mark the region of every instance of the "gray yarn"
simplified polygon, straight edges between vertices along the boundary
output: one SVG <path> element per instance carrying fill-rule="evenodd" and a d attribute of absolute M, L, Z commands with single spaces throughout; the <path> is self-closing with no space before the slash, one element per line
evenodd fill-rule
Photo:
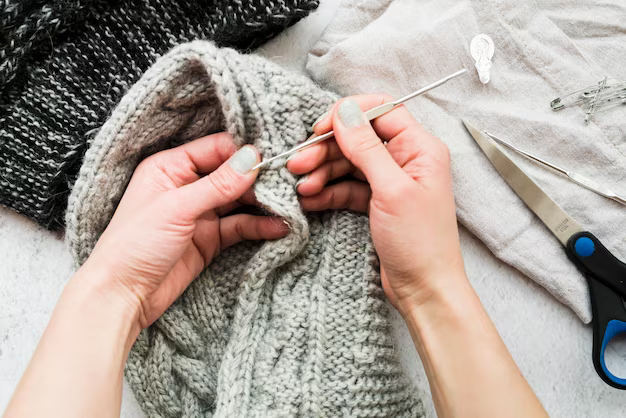
<path fill-rule="evenodd" d="M 422 405 L 398 364 L 371 240 L 366 216 L 344 210 L 305 216 L 294 193 L 297 179 L 282 166 L 261 172 L 254 189 L 258 200 L 270 211 L 285 218 L 292 230 L 284 239 L 259 243 L 246 242 L 226 250 L 198 277 L 166 313 L 140 335 L 129 356 L 125 375 L 143 409 L 150 417 L 265 417 L 284 416 L 423 417 Z M 304 140 L 312 123 L 337 100 L 335 95 L 322 90 L 303 76 L 287 73 L 266 59 L 216 47 L 210 42 L 197 41 L 179 46 L 157 61 L 130 90 L 91 144 L 70 197 L 66 219 L 68 242 L 77 264 L 84 262 L 110 219 L 140 157 L 213 132 L 228 130 L 239 144 L 254 143 L 264 155 L 273 155 Z"/>

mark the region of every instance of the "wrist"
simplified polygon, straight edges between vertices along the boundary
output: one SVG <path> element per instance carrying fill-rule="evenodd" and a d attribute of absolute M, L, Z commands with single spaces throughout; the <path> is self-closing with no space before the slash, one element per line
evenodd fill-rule
<path fill-rule="evenodd" d="M 141 330 L 139 318 L 141 310 L 139 299 L 125 290 L 112 278 L 107 270 L 88 260 L 73 276 L 66 287 L 62 297 L 63 302 L 76 308 L 86 316 L 91 316 L 99 320 L 104 320 L 112 328 L 116 329 L 121 338 L 125 338 L 124 344 L 129 350 Z"/>
<path fill-rule="evenodd" d="M 413 293 L 410 298 L 405 298 L 399 305 L 398 310 L 407 322 L 416 318 L 428 318 L 434 314 L 448 313 L 453 314 L 461 306 L 473 303 L 477 301 L 477 297 L 464 272 L 455 274 L 451 274 L 447 277 L 434 280 L 427 286 Z"/>

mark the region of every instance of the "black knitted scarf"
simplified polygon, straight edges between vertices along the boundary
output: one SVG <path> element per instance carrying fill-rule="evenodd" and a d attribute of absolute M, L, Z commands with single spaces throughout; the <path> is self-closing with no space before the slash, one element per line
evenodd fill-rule
<path fill-rule="evenodd" d="M 176 45 L 196 39 L 210 39 L 221 45 L 245 50 L 260 45 L 316 8 L 320 0 L 126 0 L 112 1 L 90 0 L 26 0 L 16 1 L 0 0 L 0 202 L 50 228 L 61 227 L 68 194 L 88 144 L 114 107 L 130 87 L 159 57 Z"/>

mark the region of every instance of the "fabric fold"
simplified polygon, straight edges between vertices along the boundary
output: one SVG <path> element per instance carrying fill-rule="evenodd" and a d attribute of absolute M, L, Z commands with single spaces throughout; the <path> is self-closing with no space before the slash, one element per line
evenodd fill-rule
<path fill-rule="evenodd" d="M 343 211 L 304 215 L 294 189 L 297 178 L 281 165 L 260 172 L 255 188 L 256 199 L 269 211 L 284 218 L 291 232 L 283 239 L 261 243 L 246 242 L 225 250 L 190 286 L 159 320 L 142 332 L 129 355 L 125 375 L 144 411 L 150 416 L 216 417 L 319 416 L 423 417 L 422 405 L 397 362 L 366 215 Z M 216 47 L 213 43 L 197 41 L 179 46 L 157 61 L 122 99 L 89 148 L 69 200 L 67 216 L 67 239 L 77 264 L 83 263 L 111 218 L 135 167 L 144 156 L 213 132 L 228 130 L 238 146 L 251 142 L 266 156 L 287 150 L 308 136 L 312 123 L 334 103 L 338 96 L 322 90 L 304 76 L 288 73 L 263 58 Z"/>
<path fill-rule="evenodd" d="M 621 1 L 595 2 L 547 0 L 522 4 L 512 1 L 476 0 L 453 0 L 416 2 L 409 0 L 346 0 L 308 56 L 307 69 L 313 79 L 344 96 L 384 91 L 398 98 L 465 66 L 470 72 L 406 104 L 419 121 L 449 145 L 452 158 L 452 169 L 459 220 L 497 256 L 543 286 L 557 299 L 571 308 L 587 324 L 591 319 L 588 291 L 584 277 L 567 258 L 561 245 L 520 200 L 497 173 L 463 127 L 461 117 L 524 149 L 607 185 L 626 195 L 626 113 L 622 108 L 599 113 L 588 127 L 583 124 L 584 113 L 579 107 L 553 112 L 548 104 L 556 97 L 595 83 L 605 76 L 626 80 L 625 32 L 626 8 Z M 511 155 L 549 195 L 586 228 L 597 236 L 620 258 L 626 259 L 626 232 L 623 227 L 626 211 L 622 205 L 597 195 L 518 155 Z M 471 39 L 481 33 L 489 34 L 495 43 L 491 82 L 485 86 L 479 82 L 469 50 Z"/>

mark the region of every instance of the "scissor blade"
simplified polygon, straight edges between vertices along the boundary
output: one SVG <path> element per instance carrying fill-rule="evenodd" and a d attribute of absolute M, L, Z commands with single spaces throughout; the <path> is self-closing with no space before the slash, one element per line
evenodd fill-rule
<path fill-rule="evenodd" d="M 465 120 L 463 122 L 474 139 L 497 170 L 509 185 L 524 202 L 543 222 L 565 247 L 569 239 L 573 234 L 583 231 L 582 227 L 572 218 L 555 202 L 520 168 L 507 156 L 497 144 Z"/>

